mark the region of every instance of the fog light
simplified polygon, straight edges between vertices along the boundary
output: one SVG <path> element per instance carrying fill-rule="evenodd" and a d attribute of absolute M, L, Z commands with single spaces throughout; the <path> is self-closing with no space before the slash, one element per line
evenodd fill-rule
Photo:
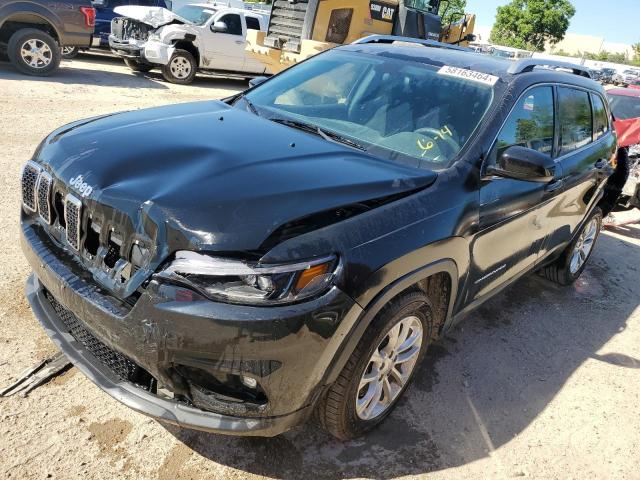
<path fill-rule="evenodd" d="M 257 387 L 257 380 L 253 378 L 245 376 L 242 376 L 241 379 L 242 383 L 249 388 L 253 389 Z"/>

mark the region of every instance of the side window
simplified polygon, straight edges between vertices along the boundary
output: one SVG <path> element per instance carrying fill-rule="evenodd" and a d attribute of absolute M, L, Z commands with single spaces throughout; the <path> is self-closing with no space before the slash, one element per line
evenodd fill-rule
<path fill-rule="evenodd" d="M 606 108 L 602 99 L 599 95 L 595 94 L 591 95 L 593 114 L 593 119 L 594 141 L 605 135 L 609 130 L 609 121 Z"/>
<path fill-rule="evenodd" d="M 254 17 L 249 16 L 245 16 L 246 23 L 247 27 L 247 29 L 260 30 L 260 24 L 258 19 Z"/>
<path fill-rule="evenodd" d="M 348 35 L 353 14 L 353 9 L 347 8 L 341 9 L 334 9 L 331 13 L 329 24 L 325 40 L 327 42 L 336 43 L 340 44 L 344 43 Z"/>
<path fill-rule="evenodd" d="M 489 157 L 489 162 L 494 165 L 506 148 L 516 145 L 532 149 L 552 156 L 554 131 L 554 106 L 553 89 L 549 87 L 537 87 L 526 92 L 516 105 L 507 120 L 499 135 L 496 143 Z"/>
<path fill-rule="evenodd" d="M 569 88 L 559 87 L 558 93 L 560 136 L 559 142 L 560 146 L 560 156 L 580 148 L 586 145 L 592 141 L 592 115 L 590 102 L 588 93 L 584 91 Z"/>
<path fill-rule="evenodd" d="M 227 26 L 227 31 L 224 33 L 235 35 L 242 35 L 242 24 L 240 15 L 236 14 L 226 14 L 217 21 L 224 22 Z"/>

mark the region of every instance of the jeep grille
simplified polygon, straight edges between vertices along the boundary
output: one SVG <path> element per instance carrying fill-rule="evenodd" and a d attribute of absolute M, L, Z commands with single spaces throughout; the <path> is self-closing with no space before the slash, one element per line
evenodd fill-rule
<path fill-rule="evenodd" d="M 51 224 L 52 217 L 51 212 L 51 203 L 52 177 L 48 173 L 43 171 L 41 173 L 37 183 L 37 204 L 40 217 L 48 224 Z"/>
<path fill-rule="evenodd" d="M 76 250 L 79 250 L 80 244 L 80 233 L 82 202 L 72 194 L 67 194 L 65 198 L 64 212 L 66 227 L 66 235 L 68 243 Z"/>
<path fill-rule="evenodd" d="M 38 178 L 41 170 L 37 164 L 30 162 L 28 162 L 25 166 L 22 173 L 22 198 L 23 204 L 27 210 L 35 212 L 37 207 L 37 198 L 36 194 Z"/>

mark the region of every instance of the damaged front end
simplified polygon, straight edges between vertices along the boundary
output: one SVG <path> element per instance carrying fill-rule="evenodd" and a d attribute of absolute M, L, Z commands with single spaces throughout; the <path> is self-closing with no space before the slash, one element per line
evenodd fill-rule
<path fill-rule="evenodd" d="M 433 184 L 438 174 L 375 160 L 360 151 L 271 122 L 221 102 L 200 102 L 118 114 L 81 121 L 58 129 L 46 138 L 22 172 L 21 244 L 33 271 L 26 292 L 35 314 L 53 340 L 75 365 L 115 398 L 143 413 L 187 427 L 233 434 L 275 435 L 305 420 L 323 389 L 341 348 L 362 310 L 344 286 L 348 248 L 321 242 L 274 256 L 273 250 L 295 237 L 333 226 L 413 194 Z"/>
<path fill-rule="evenodd" d="M 173 45 L 162 40 L 162 30 L 164 26 L 191 24 L 187 20 L 164 8 L 156 7 L 127 6 L 114 8 L 115 13 L 123 16 L 114 18 L 111 22 L 111 33 L 109 37 L 109 44 L 111 49 L 116 55 L 133 60 L 162 65 L 167 65 L 175 50 Z"/>

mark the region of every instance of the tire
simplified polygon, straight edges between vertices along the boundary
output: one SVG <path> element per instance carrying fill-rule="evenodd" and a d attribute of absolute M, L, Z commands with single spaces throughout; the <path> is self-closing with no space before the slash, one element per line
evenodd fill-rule
<path fill-rule="evenodd" d="M 153 67 L 152 65 L 144 63 L 142 63 L 138 61 L 126 58 L 125 57 L 124 62 L 133 72 L 140 72 L 145 73 L 150 71 Z"/>
<path fill-rule="evenodd" d="M 389 415 L 408 386 L 426 351 L 432 334 L 434 316 L 432 303 L 424 293 L 416 291 L 407 293 L 393 299 L 380 311 L 361 339 L 336 381 L 324 394 L 317 405 L 316 416 L 321 426 L 338 439 L 346 440 L 358 437 L 378 425 Z M 368 409 L 366 401 L 371 388 L 384 384 L 375 379 L 361 388 L 361 382 L 365 373 L 380 379 L 373 369 L 372 356 L 376 350 L 382 356 L 386 355 L 383 351 L 390 345 L 388 336 L 393 328 L 403 322 L 418 322 L 422 327 L 421 337 L 412 327 L 405 331 L 416 334 L 416 343 L 419 336 L 420 344 L 418 350 L 411 358 L 416 360 L 404 373 L 406 380 L 402 386 L 392 380 L 395 376 L 390 372 L 386 386 L 394 385 L 394 395 L 386 395 L 387 389 L 380 391 L 379 399 L 383 400 L 386 396 L 388 403 L 382 410 Z M 410 362 L 400 364 L 401 369 Z M 406 353 L 415 348 L 414 344 Z M 366 406 L 359 408 L 358 403 Z"/>
<path fill-rule="evenodd" d="M 553 282 L 565 286 L 570 285 L 577 280 L 582 273 L 592 253 L 598 238 L 602 225 L 602 213 L 600 208 L 596 208 L 589 216 L 582 226 L 580 230 L 561 255 L 555 262 L 543 268 L 540 272 L 544 277 Z M 583 254 L 581 256 L 577 251 L 582 246 L 588 245 L 585 241 L 585 236 L 591 238 L 588 251 L 582 250 Z M 574 264 L 576 254 L 580 256 L 580 263 Z"/>
<path fill-rule="evenodd" d="M 192 83 L 197 70 L 197 63 L 193 55 L 188 51 L 180 49 L 176 49 L 168 64 L 162 67 L 162 74 L 165 80 L 171 83 L 184 85 Z"/>
<path fill-rule="evenodd" d="M 18 71 L 25 74 L 37 76 L 47 76 L 53 73 L 59 66 L 61 59 L 61 53 L 60 48 L 55 40 L 49 35 L 41 30 L 29 28 L 25 28 L 17 31 L 10 37 L 7 48 L 8 55 L 11 62 Z M 25 55 L 23 46 L 28 47 L 28 43 L 36 50 L 37 54 Z"/>
<path fill-rule="evenodd" d="M 78 47 L 71 47 L 67 46 L 65 47 L 61 47 L 61 57 L 64 59 L 72 59 L 76 57 L 79 53 L 79 51 Z"/>

